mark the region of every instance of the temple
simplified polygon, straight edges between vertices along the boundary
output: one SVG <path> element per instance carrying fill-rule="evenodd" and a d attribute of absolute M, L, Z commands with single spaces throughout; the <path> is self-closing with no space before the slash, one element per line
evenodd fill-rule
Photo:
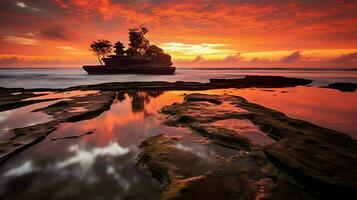
<path fill-rule="evenodd" d="M 170 54 L 165 53 L 162 49 L 155 45 L 150 45 L 148 40 L 144 36 L 148 30 L 144 26 L 139 28 L 135 28 L 129 29 L 129 48 L 125 50 L 124 45 L 119 41 L 114 44 L 114 55 L 111 55 L 111 45 L 110 41 L 104 40 L 93 41 L 90 46 L 91 51 L 97 56 L 101 65 L 89 66 L 83 66 L 83 68 L 89 75 L 96 74 L 154 74 L 169 75 L 174 74 L 176 69 L 173 65 Z M 102 63 L 103 60 L 104 66 Z"/>

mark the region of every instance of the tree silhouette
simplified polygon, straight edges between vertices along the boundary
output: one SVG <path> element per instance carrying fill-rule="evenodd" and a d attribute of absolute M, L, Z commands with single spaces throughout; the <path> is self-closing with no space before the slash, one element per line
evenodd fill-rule
<path fill-rule="evenodd" d="M 96 55 L 101 65 L 103 65 L 101 58 L 101 57 L 103 58 L 111 53 L 112 49 L 112 45 L 110 41 L 103 39 L 99 39 L 96 41 L 92 41 L 90 45 L 90 51 L 92 51 L 94 55 Z"/>
<path fill-rule="evenodd" d="M 124 44 L 119 41 L 114 44 L 115 51 L 114 49 L 115 54 L 119 56 L 123 56 L 125 52 L 124 48 L 125 50 L 125 48 Z"/>
<path fill-rule="evenodd" d="M 173 64 L 171 60 L 171 56 L 168 54 L 164 53 L 164 50 L 155 45 L 151 45 L 146 51 L 145 54 L 151 57 L 152 63 L 156 65 L 165 66 L 170 66 Z"/>
<path fill-rule="evenodd" d="M 159 54 L 163 53 L 163 49 L 162 49 L 155 45 L 150 45 L 148 49 L 146 50 L 145 54 L 146 54 L 151 57 L 154 57 L 158 55 Z"/>
<path fill-rule="evenodd" d="M 128 55 L 133 56 L 144 55 L 145 51 L 149 48 L 149 39 L 148 41 L 145 37 L 145 35 L 148 31 L 147 27 L 141 26 L 140 27 L 136 27 L 132 28 L 129 29 L 129 39 L 130 43 L 129 44 L 129 48 L 127 52 Z"/>

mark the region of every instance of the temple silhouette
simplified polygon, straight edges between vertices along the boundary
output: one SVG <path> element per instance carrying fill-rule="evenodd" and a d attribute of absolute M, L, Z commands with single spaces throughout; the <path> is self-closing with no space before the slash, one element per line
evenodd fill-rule
<path fill-rule="evenodd" d="M 164 52 L 164 50 L 155 45 L 150 45 L 149 40 L 145 38 L 145 34 L 149 31 L 146 27 L 140 26 L 142 27 L 136 27 L 129 29 L 129 46 L 126 50 L 124 44 L 119 41 L 114 44 L 114 54 L 111 54 L 113 45 L 107 40 L 102 39 L 102 40 L 93 41 L 90 46 L 90 50 L 97 56 L 101 65 L 89 66 L 83 66 L 83 69 L 89 74 L 160 74 L 165 75 L 174 74 L 176 69 L 173 65 L 170 55 Z"/>

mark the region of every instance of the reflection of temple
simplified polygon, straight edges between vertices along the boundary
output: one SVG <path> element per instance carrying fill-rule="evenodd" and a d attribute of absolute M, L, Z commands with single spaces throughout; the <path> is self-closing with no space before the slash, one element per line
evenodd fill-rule
<path fill-rule="evenodd" d="M 122 91 L 118 92 L 117 97 L 117 98 L 120 102 L 124 101 L 126 97 L 125 95 L 127 94 L 131 99 L 132 111 L 135 112 L 140 112 L 144 111 L 145 107 L 145 105 L 149 103 L 152 98 L 155 98 L 159 96 L 165 92 L 163 91 L 158 91 L 155 90 L 151 91 Z"/>
<path fill-rule="evenodd" d="M 126 97 L 125 96 L 125 92 L 119 91 L 117 94 L 117 98 L 119 101 L 120 102 L 124 101 Z"/>

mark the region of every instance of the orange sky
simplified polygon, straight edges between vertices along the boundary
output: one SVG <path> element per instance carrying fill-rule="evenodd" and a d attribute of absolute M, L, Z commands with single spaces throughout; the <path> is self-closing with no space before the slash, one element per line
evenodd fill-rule
<path fill-rule="evenodd" d="M 183 0 L 177 1 L 169 0 L 34 0 L 0 0 L 0 67 L 80 67 L 84 64 L 96 64 L 96 59 L 88 50 L 89 43 L 93 40 L 100 38 L 108 39 L 115 43 L 118 39 L 127 45 L 127 28 L 144 24 L 150 29 L 148 37 L 152 44 L 156 44 L 172 55 L 175 65 L 179 67 L 345 67 L 357 67 L 357 1 L 304 0 L 296 1 L 291 0 L 281 1 L 267 0 L 263 1 L 247 0 L 201 0 L 195 1 Z"/>

